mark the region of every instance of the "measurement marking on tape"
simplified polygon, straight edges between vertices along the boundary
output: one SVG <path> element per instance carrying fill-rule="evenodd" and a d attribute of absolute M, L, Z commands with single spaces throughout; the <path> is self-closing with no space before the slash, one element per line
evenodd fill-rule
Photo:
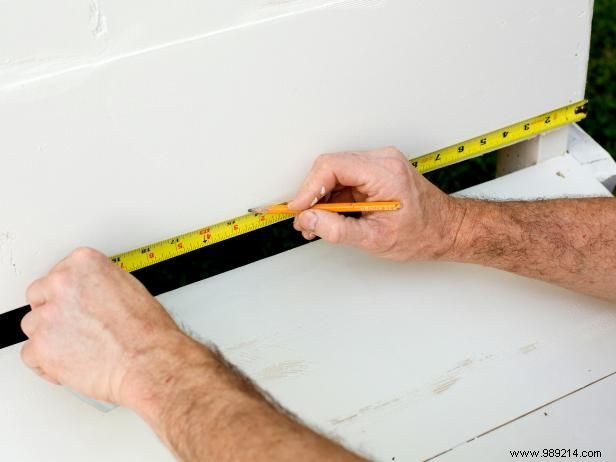
<path fill-rule="evenodd" d="M 410 159 L 411 163 L 421 174 L 448 166 L 531 138 L 559 127 L 582 120 L 587 115 L 587 101 L 585 100 L 508 126 L 428 154 Z M 150 266 L 173 258 L 291 218 L 289 215 L 270 215 L 248 214 L 219 223 L 122 253 L 110 258 L 116 265 L 130 272 Z"/>
<path fill-rule="evenodd" d="M 421 173 L 425 173 L 463 161 L 531 138 L 559 127 L 582 120 L 587 116 L 587 101 L 584 100 L 508 126 L 428 154 L 410 160 L 411 164 Z"/>
<path fill-rule="evenodd" d="M 234 237 L 289 219 L 289 215 L 271 215 L 247 214 L 235 218 L 148 245 L 111 257 L 112 262 L 121 268 L 130 272 L 162 262 L 183 254 L 209 246 Z"/>

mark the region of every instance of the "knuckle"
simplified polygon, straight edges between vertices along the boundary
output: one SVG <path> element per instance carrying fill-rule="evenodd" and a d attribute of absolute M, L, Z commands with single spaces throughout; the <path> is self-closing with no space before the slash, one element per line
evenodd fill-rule
<path fill-rule="evenodd" d="M 399 236 L 397 232 L 390 232 L 385 235 L 383 240 L 379 242 L 379 251 L 384 254 L 392 252 L 398 245 Z"/>
<path fill-rule="evenodd" d="M 381 238 L 377 237 L 375 232 L 368 232 L 363 235 L 360 242 L 361 247 L 366 250 L 370 252 L 374 252 L 379 250 L 381 246 L 381 242 L 382 242 Z"/>
<path fill-rule="evenodd" d="M 402 153 L 397 147 L 393 146 L 386 146 L 388 147 L 384 148 L 384 152 L 388 155 L 392 156 L 393 157 L 400 157 L 400 156 L 404 157 Z"/>
<path fill-rule="evenodd" d="M 26 336 L 30 337 L 33 332 L 32 325 L 32 316 L 33 316 L 32 312 L 23 317 L 21 321 L 20 320 L 20 325 L 21 329 Z"/>
<path fill-rule="evenodd" d="M 362 236 L 362 237 L 360 241 L 360 247 L 368 251 L 373 251 L 377 250 L 377 242 L 378 242 L 374 237 L 373 233 L 367 233 Z"/>
<path fill-rule="evenodd" d="M 382 254 L 386 254 L 392 251 L 397 246 L 399 237 L 399 232 L 394 228 L 382 224 L 374 228 L 371 232 L 367 234 L 364 244 L 369 251 Z"/>
<path fill-rule="evenodd" d="M 50 291 L 51 292 L 57 294 L 63 292 L 70 280 L 68 273 L 61 271 L 57 271 L 52 273 L 46 277 L 45 282 Z"/>
<path fill-rule="evenodd" d="M 319 154 L 321 155 L 317 156 L 314 162 L 314 167 L 317 168 L 321 168 L 327 165 L 331 162 L 331 154 Z"/>
<path fill-rule="evenodd" d="M 350 152 L 345 152 L 341 154 L 344 158 L 348 166 L 349 165 L 353 164 L 358 165 L 368 165 L 376 155 L 376 153 L 372 152 L 348 151 Z"/>
<path fill-rule="evenodd" d="M 409 170 L 408 162 L 405 158 L 401 157 L 392 157 L 383 159 L 383 163 L 386 169 L 392 173 L 397 176 L 406 174 Z"/>
<path fill-rule="evenodd" d="M 22 362 L 28 364 L 29 358 L 30 360 L 30 356 L 32 345 L 32 340 L 27 341 L 22 347 L 20 351 L 20 355 Z"/>
<path fill-rule="evenodd" d="M 388 253 L 394 250 L 398 243 L 398 232 L 389 232 L 384 234 L 383 240 L 379 242 L 380 251 L 384 253 Z"/>
<path fill-rule="evenodd" d="M 53 303 L 49 303 L 45 308 L 40 311 L 40 315 L 43 322 L 41 324 L 42 327 L 49 324 L 54 324 L 59 318 L 61 310 L 59 310 Z"/>
<path fill-rule="evenodd" d="M 37 286 L 39 286 L 40 282 L 38 281 L 36 282 L 31 284 L 27 287 L 26 292 L 26 298 L 28 302 L 30 302 L 35 299 L 35 297 L 37 293 Z"/>
<path fill-rule="evenodd" d="M 327 235 L 326 240 L 334 244 L 338 244 L 343 242 L 344 236 L 344 226 L 340 224 L 335 225 L 331 226 Z"/>
<path fill-rule="evenodd" d="M 100 258 L 101 254 L 96 250 L 92 248 L 88 247 L 79 247 L 73 251 L 71 255 L 71 258 L 78 261 L 92 260 L 93 259 Z"/>
<path fill-rule="evenodd" d="M 41 353 L 44 352 L 44 348 L 41 348 L 40 341 L 38 334 L 36 336 L 27 340 L 22 347 L 20 351 L 20 355 L 21 359 L 28 367 L 32 367 L 37 363 L 41 361 Z"/>

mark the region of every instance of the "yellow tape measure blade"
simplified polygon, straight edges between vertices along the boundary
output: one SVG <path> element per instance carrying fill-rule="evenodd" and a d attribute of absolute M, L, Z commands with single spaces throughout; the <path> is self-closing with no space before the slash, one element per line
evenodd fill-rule
<path fill-rule="evenodd" d="M 170 259 L 232 238 L 289 219 L 289 215 L 270 215 L 248 214 L 236 218 L 148 245 L 111 257 L 112 262 L 121 268 L 130 272 L 147 267 Z"/>
<path fill-rule="evenodd" d="M 410 160 L 411 164 L 421 173 L 425 173 L 488 153 L 534 137 L 568 124 L 580 121 L 586 117 L 588 101 L 584 100 L 508 126 L 425 155 Z"/>
<path fill-rule="evenodd" d="M 421 174 L 456 163 L 533 137 L 564 125 L 582 120 L 587 114 L 587 101 L 582 101 L 503 128 L 410 160 L 410 161 Z M 262 228 L 289 219 L 289 215 L 285 214 L 275 215 L 247 214 L 232 219 L 132 250 L 115 256 L 111 258 L 116 265 L 130 272 L 151 266 L 170 259 Z"/>

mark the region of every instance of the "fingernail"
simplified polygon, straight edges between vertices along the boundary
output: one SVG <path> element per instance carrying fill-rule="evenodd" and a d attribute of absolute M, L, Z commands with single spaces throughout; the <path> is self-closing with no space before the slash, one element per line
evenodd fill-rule
<path fill-rule="evenodd" d="M 318 199 L 316 196 L 311 203 L 310 207 L 312 207 L 317 204 L 318 200 Z"/>
<path fill-rule="evenodd" d="M 318 220 L 318 218 L 316 214 L 312 212 L 308 211 L 303 213 L 299 218 L 300 226 L 304 229 L 310 231 L 314 231 Z"/>
<path fill-rule="evenodd" d="M 323 196 L 325 196 L 326 192 L 325 186 L 322 186 L 320 191 L 320 195 Z"/>

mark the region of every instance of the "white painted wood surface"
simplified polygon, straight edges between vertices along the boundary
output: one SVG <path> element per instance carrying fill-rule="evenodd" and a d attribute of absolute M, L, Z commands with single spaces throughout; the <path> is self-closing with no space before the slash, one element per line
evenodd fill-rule
<path fill-rule="evenodd" d="M 503 149 L 498 152 L 497 156 L 496 175 L 501 176 L 513 172 L 561 155 L 565 154 L 568 150 L 570 126 L 565 126 L 540 135 L 525 142 L 518 143 Z"/>
<path fill-rule="evenodd" d="M 552 158 L 571 152 L 577 161 L 581 165 L 610 191 L 614 191 L 616 187 L 616 164 L 610 154 L 593 139 L 576 123 L 541 135 L 526 142 L 519 143 L 502 150 L 498 154 L 496 172 L 497 176 L 501 176 Z"/>
<path fill-rule="evenodd" d="M 612 376 L 552 404 L 546 406 L 506 426 L 463 445 L 437 459 L 440 462 L 472 462 L 486 460 L 497 462 L 509 462 L 514 459 L 510 456 L 509 450 L 526 450 L 563 449 L 578 450 L 578 459 L 587 460 L 616 460 L 616 442 L 614 438 L 614 428 L 616 412 L 616 377 Z M 601 451 L 601 456 L 582 458 L 582 451 Z M 576 460 L 574 456 L 559 460 Z M 528 458 L 525 460 L 540 460 Z"/>
<path fill-rule="evenodd" d="M 594 140 L 580 127 L 577 124 L 572 126 L 569 132 L 569 145 L 572 156 L 590 173 L 610 191 L 614 191 L 616 187 L 616 164 L 610 154 Z"/>
<path fill-rule="evenodd" d="M 587 0 L 498 2 L 411 1 L 343 2 L 338 7 L 299 12 L 326 2 L 239 2 L 202 22 L 203 15 L 217 10 L 216 2 L 186 2 L 171 13 L 162 2 L 96 1 L 93 11 L 83 2 L 1 2 L 0 6 L 0 157 L 3 167 L 0 194 L 0 312 L 22 305 L 27 284 L 77 245 L 91 245 L 111 254 L 238 214 L 255 204 L 291 197 L 317 152 L 395 144 L 409 154 L 421 154 L 583 98 L 592 6 Z M 615 315 L 611 306 L 552 287 L 495 271 L 458 265 L 392 265 L 318 243 L 163 296 L 162 300 L 200 334 L 219 343 L 226 353 L 260 383 L 308 421 L 383 460 L 430 457 L 613 369 Z M 17 346 L 0 351 L 0 408 L 0 459 L 25 461 L 54 460 L 172 460 L 137 417 L 122 408 L 104 416 L 63 390 L 43 383 L 20 364 Z M 601 185 L 567 156 L 470 191 L 491 196 L 522 194 L 544 197 L 572 194 L 607 194 Z M 273 17 L 288 11 L 294 14 L 255 24 L 256 19 Z M 332 273 L 345 291 L 334 290 Z"/>
<path fill-rule="evenodd" d="M 459 77 L 461 59 L 480 50 L 490 42 L 497 46 L 506 34 L 513 42 L 525 29 L 534 42 L 523 40 L 519 44 L 529 56 L 528 62 L 520 64 L 526 75 L 539 71 L 539 77 L 543 66 L 535 58 L 552 47 L 553 62 L 561 61 L 554 71 L 570 59 L 585 67 L 592 2 L 586 0 L 560 1 L 556 0 L 505 2 L 491 2 L 487 0 L 472 0 L 463 4 L 450 0 L 434 0 L 430 2 L 410 0 L 236 0 L 225 2 L 214 0 L 179 0 L 173 3 L 163 0 L 58 0 L 51 2 L 36 0 L 3 0 L 0 4 L 0 88 L 77 67 L 94 65 L 98 62 L 120 58 L 141 51 L 223 32 L 266 20 L 301 14 L 314 9 L 329 8 L 345 15 L 352 21 L 355 14 L 367 14 L 378 20 L 379 12 L 388 12 L 393 4 L 404 5 L 398 20 L 401 24 L 392 21 L 391 25 L 416 30 L 413 36 L 421 40 L 406 46 L 432 48 L 446 63 L 455 50 L 441 47 L 438 40 L 430 42 L 438 35 L 451 40 L 461 39 L 463 45 L 470 45 L 458 59 L 448 62 L 452 66 L 447 73 Z M 494 64 L 504 57 L 490 54 L 473 69 L 476 73 L 483 73 L 489 83 Z M 312 32 L 313 40 L 333 40 L 337 37 L 317 28 Z M 477 27 L 488 39 L 477 49 L 472 42 Z M 521 53 L 514 53 L 508 59 L 518 61 Z M 422 65 L 411 53 L 409 57 L 413 63 Z M 565 74 L 558 77 L 570 78 Z M 542 33 L 552 30 L 552 34 Z"/>
<path fill-rule="evenodd" d="M 458 264 L 394 264 L 319 242 L 163 295 L 160 300 L 182 321 L 204 338 L 216 342 L 227 356 L 279 400 L 316 427 L 379 460 L 417 460 L 432 457 L 615 370 L 613 351 L 616 347 L 616 311 L 612 305 L 534 281 L 490 269 Z M 42 382 L 19 363 L 18 346 L 0 351 L 0 370 L 9 372 L 0 383 L 0 394 L 13 399 L 3 401 L 0 431 L 8 444 L 0 445 L 0 459 L 29 461 L 50 460 L 102 460 L 171 460 L 169 455 L 132 414 L 122 408 L 105 415 L 79 401 L 67 391 Z M 568 155 L 468 190 L 466 195 L 502 198 L 552 197 L 570 195 L 607 195 L 606 189 Z M 616 415 L 603 416 L 606 429 L 616 424 Z M 39 435 L 38 445 L 22 444 L 32 433 Z"/>
<path fill-rule="evenodd" d="M 235 28 L 303 12 L 322 7 L 365 8 L 379 4 L 381 0 L 306 0 L 284 1 L 256 0 L 235 0 L 228 2 L 213 0 L 182 0 L 172 3 L 162 0 L 136 0 L 129 2 L 118 0 L 60 0 L 52 2 L 37 0 L 4 0 L 0 5 L 0 87 L 10 87 L 67 71 L 72 69 L 93 66 L 101 62 L 119 59 L 148 50 L 219 33 L 224 33 Z"/>
<path fill-rule="evenodd" d="M 394 143 L 411 156 L 430 151 L 583 98 L 591 17 L 589 1 L 497 2 L 478 0 L 472 2 L 388 0 L 372 8 L 323 8 L 138 54 L 0 90 L 0 150 L 4 174 L 0 183 L 0 312 L 23 304 L 25 287 L 77 245 L 89 245 L 111 254 L 243 213 L 250 205 L 291 198 L 316 154 L 345 149 L 366 149 Z M 59 21 L 57 13 L 49 12 L 49 17 Z"/>

